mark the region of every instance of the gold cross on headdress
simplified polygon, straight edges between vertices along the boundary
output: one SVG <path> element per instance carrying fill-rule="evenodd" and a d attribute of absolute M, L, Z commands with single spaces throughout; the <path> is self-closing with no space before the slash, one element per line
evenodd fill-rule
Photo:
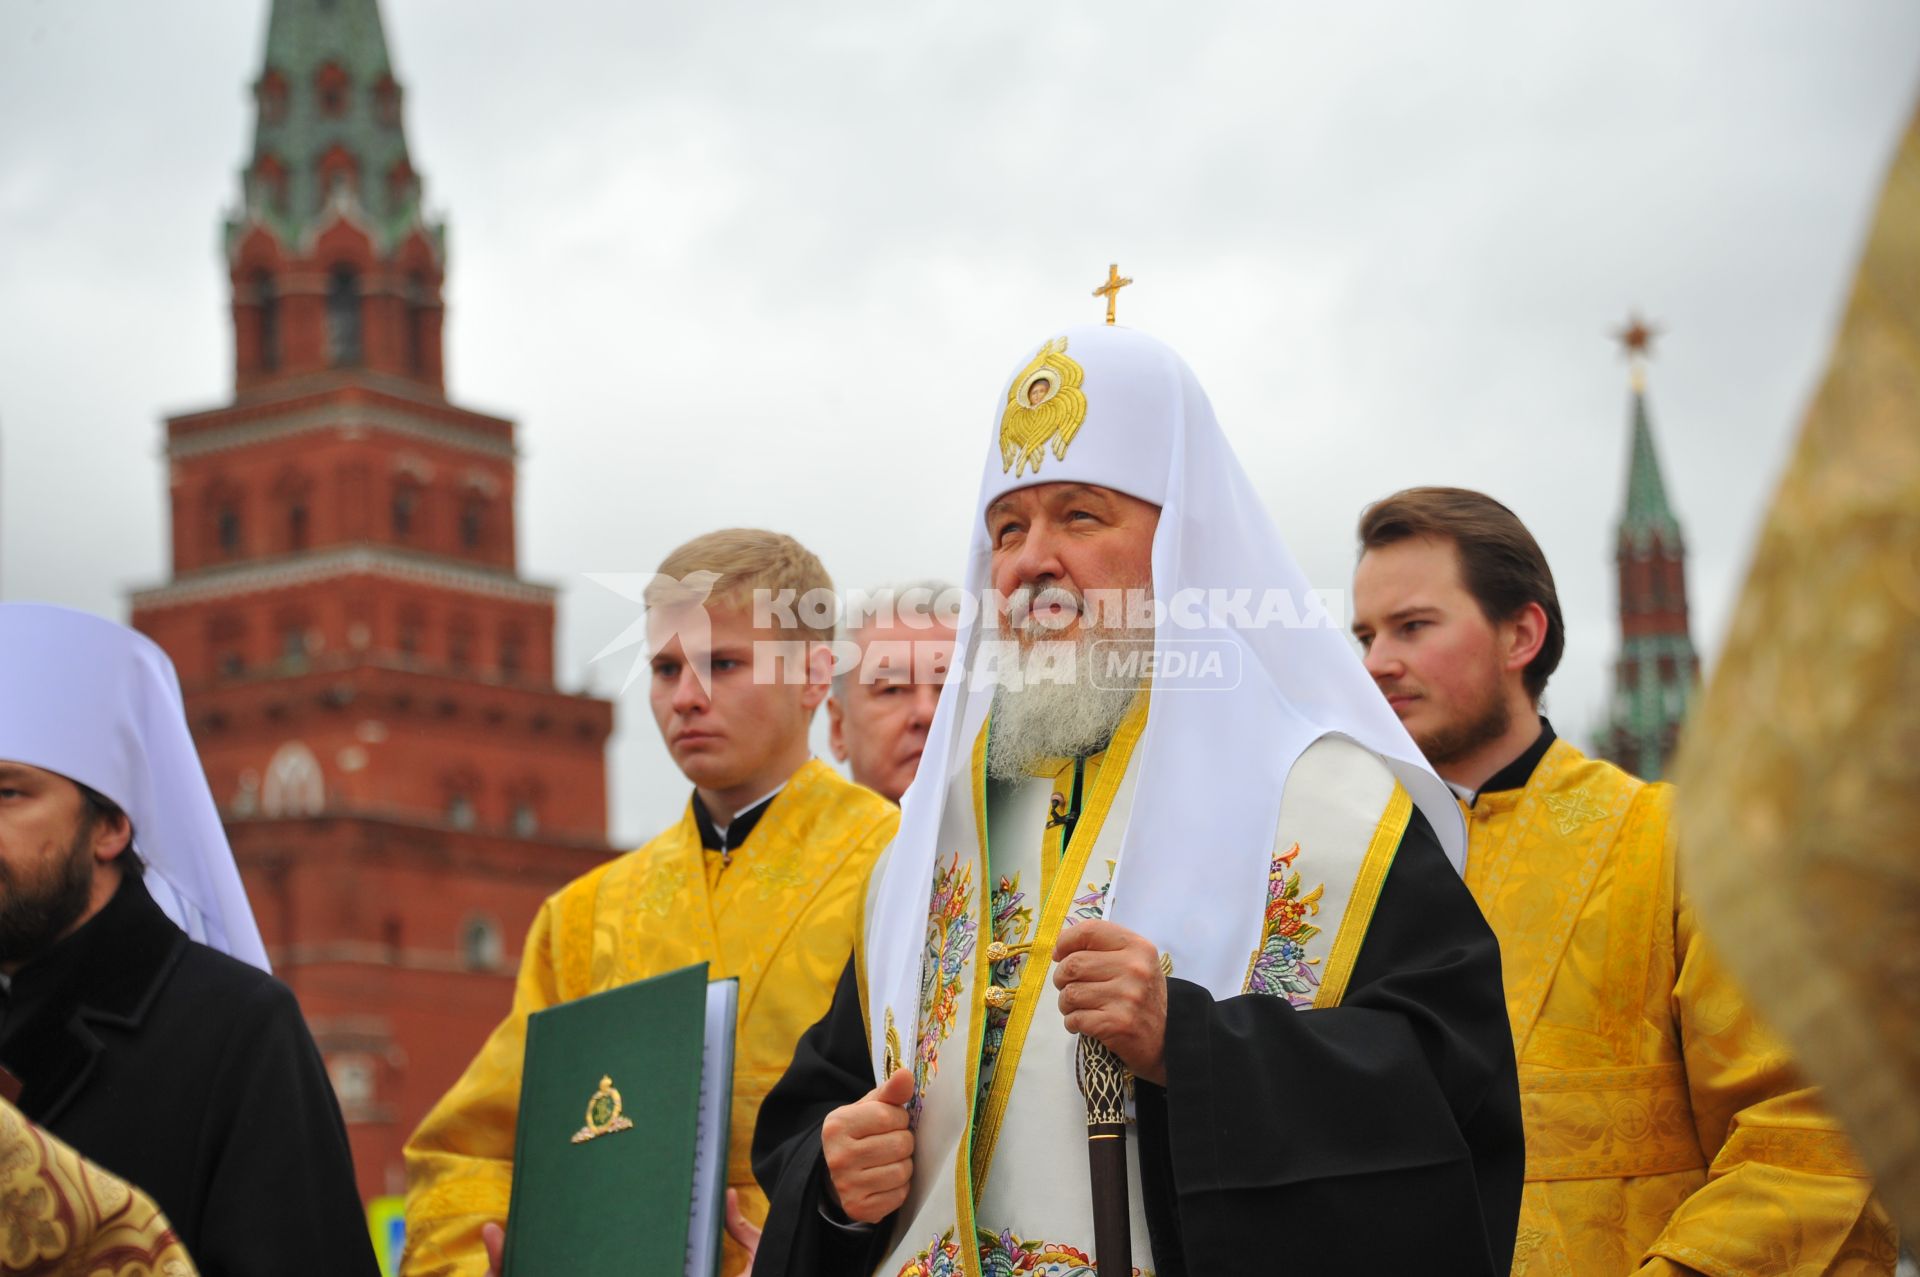
<path fill-rule="evenodd" d="M 1131 278 L 1119 276 L 1117 264 L 1110 264 L 1108 279 L 1104 285 L 1093 290 L 1092 296 L 1105 297 L 1107 302 L 1107 311 L 1106 324 L 1113 325 L 1116 321 L 1116 305 L 1118 290 L 1135 282 Z"/>

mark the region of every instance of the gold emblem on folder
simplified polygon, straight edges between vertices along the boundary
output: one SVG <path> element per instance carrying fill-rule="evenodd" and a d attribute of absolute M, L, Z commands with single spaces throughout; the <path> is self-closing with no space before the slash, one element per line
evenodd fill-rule
<path fill-rule="evenodd" d="M 619 1091 L 613 1088 L 610 1077 L 603 1075 L 598 1089 L 590 1099 L 585 1114 L 586 1124 L 570 1138 L 573 1143 L 583 1143 L 601 1136 L 631 1129 L 634 1123 L 622 1114 L 622 1101 Z"/>

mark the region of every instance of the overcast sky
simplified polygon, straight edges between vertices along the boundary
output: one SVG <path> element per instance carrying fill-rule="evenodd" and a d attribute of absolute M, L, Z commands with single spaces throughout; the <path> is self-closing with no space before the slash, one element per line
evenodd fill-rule
<path fill-rule="evenodd" d="M 1627 378 L 1608 334 L 1635 307 L 1667 329 L 1651 372 L 1652 411 L 1669 490 L 1689 538 L 1695 640 L 1712 653 L 1793 427 L 1822 363 L 1875 190 L 1920 86 L 1920 7 L 1907 0 L 1801 3 L 1202 3 L 528 4 L 511 0 L 387 0 L 385 11 L 414 163 L 450 228 L 448 387 L 455 400 L 520 422 L 522 570 L 560 586 L 561 682 L 612 693 L 625 668 L 585 666 L 629 607 L 580 574 L 648 569 L 688 535 L 739 522 L 789 530 L 819 552 L 843 586 L 960 571 L 980 455 L 1004 375 L 1057 329 L 1101 314 L 1088 292 L 1114 260 L 1135 279 L 1120 314 L 1184 352 L 1315 584 L 1346 586 L 1356 514 L 1368 500 L 1414 482 L 1474 485 L 1516 508 L 1556 569 L 1570 634 L 1548 706 L 1561 730 L 1584 745 L 1602 720 L 1617 637 L 1611 555 L 1627 460 Z M 0 597 L 51 599 L 125 619 L 128 589 L 163 580 L 167 529 L 160 417 L 229 398 L 232 339 L 217 231 L 252 139 L 249 95 L 264 49 L 265 0 L 0 0 Z M 670 820 L 684 798 L 636 689 L 619 707 L 613 836 L 630 844 Z"/>

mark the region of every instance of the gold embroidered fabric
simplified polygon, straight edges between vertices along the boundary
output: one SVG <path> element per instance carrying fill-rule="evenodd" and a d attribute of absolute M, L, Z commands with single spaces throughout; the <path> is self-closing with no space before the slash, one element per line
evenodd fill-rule
<path fill-rule="evenodd" d="M 1706 1273 L 1726 1277 L 1891 1273 L 1897 1256 L 1890 1225 L 1846 1139 L 1746 1003 L 1700 934 L 1692 909 L 1678 891 L 1668 826 L 1672 787 L 1647 785 L 1556 740 L 1524 790 L 1484 794 L 1470 810 L 1466 881 L 1499 937 L 1510 1019 L 1516 1036 L 1528 1157 L 1513 1273 L 1533 1277 L 1616 1277 L 1630 1273 Z"/>
<path fill-rule="evenodd" d="M 143 1192 L 85 1160 L 72 1149 L 28 1121 L 12 1104 L 0 1099 L 0 1277 L 193 1277 L 196 1271 L 184 1247 L 155 1203 Z"/>
<path fill-rule="evenodd" d="M 488 1039 L 465 1074 L 427 1116 L 406 1147 L 409 1181 L 404 1277 L 478 1277 L 486 1271 L 479 1227 L 506 1218 L 526 1018 L 534 1010 L 705 960 L 713 977 L 741 980 L 728 1176 L 749 1219 L 763 1221 L 767 1202 L 752 1178 L 749 1149 L 759 1104 L 787 1067 L 799 1036 L 824 1014 L 853 945 L 869 869 L 897 828 L 898 809 L 814 759 L 793 776 L 710 889 L 691 807 L 679 823 L 644 846 L 571 883 L 544 904 L 529 933 L 511 1012 Z M 728 1237 L 721 1271 L 738 1272 L 746 1259 Z M 630 1107 L 643 1107 L 645 1096 L 628 1094 Z"/>
<path fill-rule="evenodd" d="M 1684 867 L 1701 911 L 1762 1010 L 1788 1039 L 1848 1125 L 1909 1237 L 1920 1231 L 1920 117 L 1915 114 L 1888 177 L 1827 370 L 1766 523 L 1718 667 L 1686 730 L 1679 765 Z"/>

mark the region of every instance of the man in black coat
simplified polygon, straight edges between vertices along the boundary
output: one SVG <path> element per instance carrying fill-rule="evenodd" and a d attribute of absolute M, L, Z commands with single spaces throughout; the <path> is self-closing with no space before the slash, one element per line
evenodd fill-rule
<path fill-rule="evenodd" d="M 23 1114 L 97 1164 L 143 1189 L 160 1205 L 206 1277 L 370 1277 L 378 1271 L 357 1193 L 345 1126 L 321 1060 L 291 992 L 263 970 L 190 938 L 155 901 L 162 894 L 207 934 L 264 959 L 251 919 L 234 911 L 238 880 L 223 836 L 181 855 L 182 830 L 208 828 L 213 808 L 197 764 L 165 767 L 167 755 L 191 750 L 169 666 L 151 643 L 110 622 L 50 608 L 0 604 L 0 832 L 0 1059 Z M 60 685 L 62 650 L 82 652 L 89 683 L 66 685 L 68 714 L 54 722 L 22 682 L 20 659 L 33 661 L 32 677 Z M 206 820 L 183 822 L 178 809 L 200 803 Z M 93 767 L 84 782 L 68 773 Z"/>

